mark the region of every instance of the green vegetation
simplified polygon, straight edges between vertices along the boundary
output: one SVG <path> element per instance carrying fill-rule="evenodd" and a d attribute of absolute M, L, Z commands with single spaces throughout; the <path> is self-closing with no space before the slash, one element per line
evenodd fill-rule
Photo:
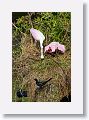
<path fill-rule="evenodd" d="M 13 61 L 12 68 L 12 79 L 13 77 L 12 84 L 12 101 L 17 102 L 15 101 L 21 102 L 21 101 L 25 102 L 38 101 L 48 102 L 53 101 L 51 102 L 59 101 L 63 98 L 61 97 L 68 96 L 71 92 L 71 13 L 67 12 L 31 12 L 33 13 L 28 13 L 23 16 L 18 17 L 18 19 L 14 20 L 13 19 L 12 35 L 12 63 Z M 44 60 L 40 60 L 40 52 L 39 41 L 37 44 L 39 45 L 34 45 L 33 39 L 30 33 L 30 28 L 32 28 L 33 27 L 39 30 L 44 34 L 46 38 L 44 41 L 44 46 L 49 44 L 49 43 L 53 41 L 57 41 L 62 44 L 64 44 L 66 48 L 66 52 L 63 54 L 56 53 L 54 57 L 50 55 L 45 54 L 45 56 Z M 34 78 L 37 78 L 45 80 L 51 77 L 52 77 L 52 81 L 45 86 L 41 91 L 37 91 L 35 83 Z M 16 91 L 21 88 L 28 91 L 28 97 L 18 98 L 16 95 Z M 17 13 L 13 13 L 15 14 L 12 14 L 12 18 L 14 18 Z"/>

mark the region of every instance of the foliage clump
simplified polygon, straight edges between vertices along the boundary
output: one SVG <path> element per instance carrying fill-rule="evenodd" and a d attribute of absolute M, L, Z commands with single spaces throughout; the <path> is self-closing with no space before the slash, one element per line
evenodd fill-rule
<path fill-rule="evenodd" d="M 15 47 L 16 42 L 19 43 L 20 43 L 20 39 L 19 36 L 21 36 L 21 32 L 29 35 L 30 33 L 30 28 L 32 28 L 32 27 L 41 31 L 45 36 L 44 46 L 48 44 L 53 41 L 58 41 L 60 43 L 65 45 L 66 47 L 66 49 L 70 49 L 71 45 L 71 13 L 69 12 L 34 12 L 30 13 L 17 19 L 16 18 L 15 25 L 17 26 L 16 30 L 13 26 L 13 43 Z M 13 49 L 15 52 L 16 54 L 16 51 L 19 51 L 20 54 L 21 50 Z"/>

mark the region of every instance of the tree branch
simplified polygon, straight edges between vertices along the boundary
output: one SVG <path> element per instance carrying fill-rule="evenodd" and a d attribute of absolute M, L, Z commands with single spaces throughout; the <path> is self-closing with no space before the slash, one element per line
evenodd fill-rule
<path fill-rule="evenodd" d="M 33 28 L 33 24 L 31 18 L 31 14 L 32 13 L 28 12 L 29 18 L 29 25 L 30 23 L 32 28 Z"/>
<path fill-rule="evenodd" d="M 20 33 L 24 35 L 25 37 L 26 34 L 19 30 L 19 29 L 12 21 L 12 25 L 16 28 L 14 29 L 18 29 Z"/>

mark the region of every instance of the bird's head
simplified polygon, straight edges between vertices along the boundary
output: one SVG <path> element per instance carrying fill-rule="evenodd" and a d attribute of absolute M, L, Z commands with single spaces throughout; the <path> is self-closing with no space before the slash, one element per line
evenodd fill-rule
<path fill-rule="evenodd" d="M 38 80 L 35 78 L 34 80 L 37 82 Z"/>

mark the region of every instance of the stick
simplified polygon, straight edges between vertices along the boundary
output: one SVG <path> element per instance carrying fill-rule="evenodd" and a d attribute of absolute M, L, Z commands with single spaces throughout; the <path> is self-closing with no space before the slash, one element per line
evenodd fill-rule
<path fill-rule="evenodd" d="M 24 35 L 25 37 L 26 34 L 21 31 L 19 29 L 13 22 L 12 25 L 17 29 L 18 29 L 20 33 Z"/>
<path fill-rule="evenodd" d="M 33 28 L 33 24 L 31 19 L 31 15 L 29 11 L 28 13 L 29 17 L 29 25 L 30 23 L 32 28 Z"/>

